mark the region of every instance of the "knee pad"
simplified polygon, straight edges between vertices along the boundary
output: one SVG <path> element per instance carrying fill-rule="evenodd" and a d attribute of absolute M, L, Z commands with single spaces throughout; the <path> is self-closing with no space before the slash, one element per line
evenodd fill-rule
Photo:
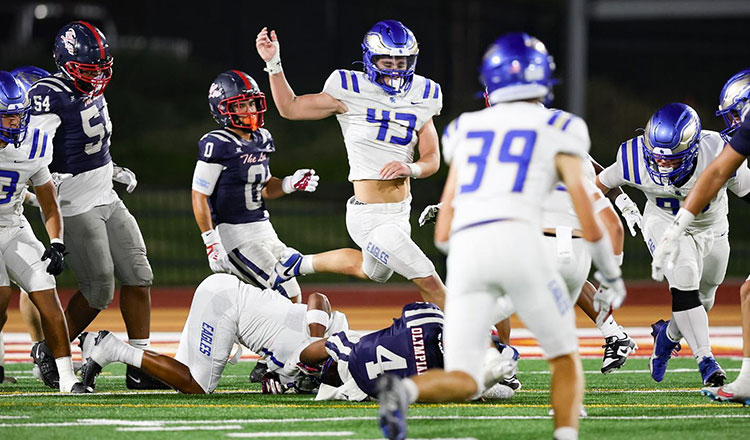
<path fill-rule="evenodd" d="M 673 270 L 669 280 L 671 288 L 678 289 L 684 291 L 697 290 L 700 282 L 699 275 L 699 270 L 696 262 L 693 261 L 689 263 L 685 262 L 676 266 Z"/>
<path fill-rule="evenodd" d="M 89 289 L 85 290 L 81 287 L 81 292 L 91 308 L 102 310 L 106 309 L 112 301 L 114 297 L 114 283 L 106 285 L 92 286 Z"/>
<path fill-rule="evenodd" d="M 698 290 L 683 290 L 672 288 L 670 290 L 672 294 L 672 311 L 675 312 L 684 311 L 703 306 Z"/>

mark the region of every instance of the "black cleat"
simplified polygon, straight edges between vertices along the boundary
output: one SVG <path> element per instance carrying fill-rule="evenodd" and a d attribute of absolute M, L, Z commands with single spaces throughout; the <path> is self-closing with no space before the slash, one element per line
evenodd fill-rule
<path fill-rule="evenodd" d="M 76 382 L 73 386 L 71 390 L 72 395 L 73 394 L 84 394 L 93 393 L 93 388 L 89 386 L 84 385 L 82 382 Z"/>
<path fill-rule="evenodd" d="M 265 361 L 261 359 L 256 364 L 254 368 L 250 374 L 249 379 L 251 383 L 261 383 L 263 375 L 269 370 Z"/>
<path fill-rule="evenodd" d="M 155 390 L 170 389 L 172 388 L 138 368 L 128 365 L 126 371 L 126 386 L 128 389 L 145 390 Z"/>
<path fill-rule="evenodd" d="M 616 336 L 605 338 L 605 344 L 601 347 L 605 349 L 601 369 L 602 374 L 607 374 L 623 366 L 627 360 L 629 355 L 633 353 L 638 347 L 634 340 L 626 334 L 624 338 L 620 339 Z"/>
<path fill-rule="evenodd" d="M 39 367 L 43 382 L 49 387 L 59 391 L 59 375 L 54 358 L 50 350 L 45 341 L 41 341 L 34 344 L 30 354 L 33 359 L 35 364 Z"/>

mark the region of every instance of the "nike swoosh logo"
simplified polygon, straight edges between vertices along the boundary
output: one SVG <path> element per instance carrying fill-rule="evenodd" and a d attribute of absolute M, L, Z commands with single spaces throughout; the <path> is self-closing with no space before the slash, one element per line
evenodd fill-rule
<path fill-rule="evenodd" d="M 734 396 L 734 394 L 732 393 L 724 392 L 723 387 L 718 389 L 717 394 L 718 396 L 728 398 L 733 398 Z"/>
<path fill-rule="evenodd" d="M 141 379 L 136 378 L 131 375 L 128 375 L 128 378 L 134 382 L 139 384 L 141 383 Z"/>
<path fill-rule="evenodd" d="M 416 105 L 424 103 L 420 101 L 421 102 L 411 102 L 412 105 Z"/>
<path fill-rule="evenodd" d="M 628 355 L 630 351 L 628 346 L 622 346 L 618 348 L 618 355 L 622 356 L 626 356 Z"/>

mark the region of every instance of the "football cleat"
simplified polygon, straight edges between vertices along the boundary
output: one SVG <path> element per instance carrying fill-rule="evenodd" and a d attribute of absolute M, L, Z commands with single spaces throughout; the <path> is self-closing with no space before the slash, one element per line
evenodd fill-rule
<path fill-rule="evenodd" d="M 706 387 L 701 390 L 701 393 L 712 400 L 720 402 L 731 402 L 740 403 L 746 406 L 750 406 L 750 389 L 743 390 L 739 390 L 739 387 L 736 382 L 733 382 L 723 386 L 713 387 Z"/>
<path fill-rule="evenodd" d="M 703 384 L 712 387 L 721 387 L 724 383 L 726 379 L 726 374 L 724 371 L 713 357 L 704 357 L 699 363 L 699 369 L 703 380 Z"/>
<path fill-rule="evenodd" d="M 89 356 L 82 366 L 81 372 L 83 385 L 91 388 L 95 388 L 95 384 L 96 378 L 104 367 L 115 360 L 112 352 L 114 344 L 121 343 L 112 333 L 106 330 L 99 331 L 94 340 L 94 346 Z"/>
<path fill-rule="evenodd" d="M 522 388 L 522 385 L 515 374 L 509 378 L 502 380 L 486 390 L 482 393 L 482 397 L 486 399 L 492 399 L 501 400 L 508 399 L 514 396 L 515 393 Z"/>
<path fill-rule="evenodd" d="M 5 374 L 5 370 L 3 365 L 0 365 L 0 383 L 13 384 L 17 383 L 17 379 L 15 377 L 11 376 L 6 376 Z"/>
<path fill-rule="evenodd" d="M 95 339 L 97 335 L 93 332 L 82 332 L 78 337 L 79 347 L 81 350 L 82 362 L 85 363 L 89 357 L 95 345 Z"/>
<path fill-rule="evenodd" d="M 54 358 L 50 350 L 45 341 L 41 341 L 34 344 L 30 354 L 36 366 L 38 365 L 42 380 L 47 386 L 56 390 L 59 390 L 59 375 Z"/>
<path fill-rule="evenodd" d="M 280 259 L 274 267 L 274 272 L 271 276 L 270 280 L 272 289 L 276 289 L 282 283 L 290 279 L 300 275 L 300 267 L 303 255 L 294 249 L 292 248 L 287 248 L 282 254 Z"/>
<path fill-rule="evenodd" d="M 267 364 L 264 359 L 259 359 L 254 368 L 249 375 L 249 379 L 251 383 L 260 383 L 263 376 L 268 370 Z"/>
<path fill-rule="evenodd" d="M 667 328 L 669 321 L 660 320 L 651 325 L 652 329 L 652 335 L 654 338 L 654 346 L 652 355 L 649 359 L 649 368 L 652 378 L 657 382 L 661 382 L 666 372 L 668 360 L 672 357 L 677 356 L 677 352 L 681 350 L 681 346 L 679 342 L 675 342 L 669 339 L 667 335 Z"/>
<path fill-rule="evenodd" d="M 604 375 L 611 372 L 623 366 L 627 360 L 629 355 L 633 353 L 638 347 L 634 340 L 625 334 L 624 338 L 620 339 L 616 336 L 605 338 L 605 344 L 601 347 L 605 349 L 601 371 Z"/>
<path fill-rule="evenodd" d="M 85 386 L 82 382 L 76 382 L 72 387 L 70 393 L 73 394 L 83 394 L 94 393 L 93 388 L 89 386 Z"/>
<path fill-rule="evenodd" d="M 384 374 L 378 380 L 376 384 L 378 393 L 379 409 L 379 425 L 384 436 L 390 440 L 405 440 L 407 431 L 406 417 L 409 405 L 407 394 L 401 379 L 396 376 L 389 374 Z"/>
<path fill-rule="evenodd" d="M 128 389 L 147 390 L 171 389 L 172 388 L 142 370 L 132 366 L 128 365 L 126 369 L 126 386 Z"/>

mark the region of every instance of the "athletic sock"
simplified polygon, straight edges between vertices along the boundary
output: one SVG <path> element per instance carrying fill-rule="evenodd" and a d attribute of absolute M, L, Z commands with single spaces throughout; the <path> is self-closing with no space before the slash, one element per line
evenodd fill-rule
<path fill-rule="evenodd" d="M 124 343 L 120 343 L 113 354 L 115 354 L 116 358 L 115 360 L 120 361 L 137 368 L 141 368 L 142 358 L 144 353 L 143 349 L 138 348 Z"/>
<path fill-rule="evenodd" d="M 406 390 L 408 400 L 410 404 L 416 402 L 419 395 L 419 391 L 417 386 L 415 382 L 411 379 L 405 378 L 402 382 Z"/>
<path fill-rule="evenodd" d="M 300 263 L 299 272 L 303 275 L 315 273 L 313 265 L 313 261 L 314 255 L 303 255 Z"/>
<path fill-rule="evenodd" d="M 57 358 L 55 360 L 59 376 L 60 392 L 70 392 L 70 388 L 78 381 L 74 373 L 71 355 L 63 357 Z"/>
<path fill-rule="evenodd" d="M 128 343 L 133 347 L 138 348 L 142 350 L 146 350 L 149 348 L 150 344 L 150 338 L 147 338 L 143 339 L 129 339 Z"/>
<path fill-rule="evenodd" d="M 701 305 L 687 310 L 673 312 L 673 319 L 688 344 L 693 351 L 695 359 L 700 362 L 705 357 L 713 357 L 710 346 L 710 342 L 708 330 L 709 327 L 707 313 L 704 307 Z"/>
<path fill-rule="evenodd" d="M 682 335 L 673 315 L 673 319 L 669 322 L 666 333 L 669 339 L 674 342 L 678 342 L 682 339 Z"/>
<path fill-rule="evenodd" d="M 561 427 L 554 430 L 553 437 L 556 440 L 578 440 L 578 430 L 572 427 Z"/>
<path fill-rule="evenodd" d="M 618 339 L 624 339 L 626 335 L 625 334 L 615 320 L 613 316 L 611 316 L 599 327 L 598 327 L 600 331 L 605 339 L 616 335 Z"/>

